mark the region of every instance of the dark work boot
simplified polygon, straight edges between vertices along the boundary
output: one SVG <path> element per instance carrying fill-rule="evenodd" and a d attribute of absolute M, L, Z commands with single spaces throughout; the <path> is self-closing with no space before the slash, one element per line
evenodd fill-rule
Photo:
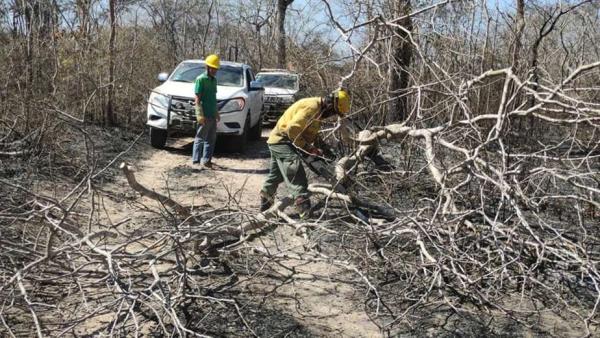
<path fill-rule="evenodd" d="M 263 191 L 261 191 L 260 194 L 260 212 L 263 212 L 269 209 L 273 204 L 273 196 L 268 195 L 268 194 Z"/>
<path fill-rule="evenodd" d="M 309 198 L 305 196 L 300 196 L 295 199 L 295 200 L 294 204 L 297 212 L 298 212 L 300 218 L 303 219 L 308 218 L 310 217 L 311 209 L 311 204 Z"/>

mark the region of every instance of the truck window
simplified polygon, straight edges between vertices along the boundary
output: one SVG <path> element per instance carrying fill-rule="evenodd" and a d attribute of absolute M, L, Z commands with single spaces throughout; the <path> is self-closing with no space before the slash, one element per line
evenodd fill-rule
<path fill-rule="evenodd" d="M 254 80 L 254 78 L 250 69 L 248 67 L 246 70 L 246 80 L 247 80 L 246 84 L 249 89 L 250 86 L 250 82 Z"/>

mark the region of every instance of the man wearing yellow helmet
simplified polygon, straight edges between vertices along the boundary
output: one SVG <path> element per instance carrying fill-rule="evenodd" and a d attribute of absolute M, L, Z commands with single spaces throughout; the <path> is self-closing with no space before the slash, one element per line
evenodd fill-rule
<path fill-rule="evenodd" d="M 306 176 L 298 150 L 315 155 L 322 155 L 322 151 L 313 145 L 317 138 L 321 125 L 321 121 L 330 117 L 346 115 L 350 110 L 350 98 L 348 92 L 344 90 L 338 90 L 324 97 L 316 97 L 300 99 L 287 109 L 281 117 L 271 132 L 267 141 L 271 155 L 270 168 L 269 173 L 260 192 L 261 198 L 260 211 L 265 211 L 272 205 L 277 188 L 280 183 L 285 182 L 291 193 L 296 208 L 301 217 L 307 216 L 310 210 L 310 202 L 308 196 L 308 184 Z"/>
<path fill-rule="evenodd" d="M 206 68 L 206 72 L 197 77 L 195 83 L 195 99 L 196 119 L 198 123 L 198 127 L 193 146 L 192 160 L 194 164 L 199 164 L 204 168 L 211 168 L 211 160 L 215 145 L 216 139 L 217 124 L 220 118 L 217 108 L 217 97 L 216 99 L 217 85 L 216 74 L 220 64 L 220 58 L 213 54 L 206 57 L 205 62 Z"/>

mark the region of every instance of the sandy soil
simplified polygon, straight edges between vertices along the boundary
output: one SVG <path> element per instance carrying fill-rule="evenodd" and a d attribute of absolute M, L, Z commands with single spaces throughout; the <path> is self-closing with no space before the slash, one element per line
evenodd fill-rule
<path fill-rule="evenodd" d="M 186 205 L 192 205 L 199 208 L 217 208 L 232 202 L 251 212 L 258 212 L 258 193 L 268 170 L 269 152 L 265 142 L 269 130 L 264 130 L 262 140 L 251 142 L 244 154 L 233 154 L 220 151 L 218 146 L 213 160 L 215 165 L 212 170 L 200 170 L 191 164 L 192 138 L 170 140 L 165 150 L 157 150 L 147 146 L 143 146 L 145 154 L 135 163 L 137 180 L 145 186 L 170 195 L 175 200 Z M 287 282 L 278 284 L 268 279 L 253 279 L 247 282 L 241 282 L 239 286 L 245 292 L 252 293 L 257 299 L 267 294 L 271 306 L 279 309 L 302 325 L 314 336 L 357 337 L 381 337 L 379 329 L 369 319 L 363 310 L 360 299 L 364 299 L 364 294 L 359 293 L 339 277 L 347 272 L 323 262 L 313 262 L 300 259 L 286 259 L 284 267 L 276 268 L 277 273 Z M 303 238 L 295 235 L 291 227 L 282 226 L 276 228 L 259 240 L 255 240 L 248 245 L 262 247 L 272 251 L 284 252 L 294 257 L 305 253 Z M 122 218 L 141 216 L 139 210 L 134 214 L 124 206 L 115 206 L 114 214 L 115 222 Z M 156 202 L 140 197 L 146 205 L 150 205 Z M 280 195 L 285 194 L 285 187 L 280 187 Z M 120 180 L 119 185 L 127 187 L 124 180 Z"/>

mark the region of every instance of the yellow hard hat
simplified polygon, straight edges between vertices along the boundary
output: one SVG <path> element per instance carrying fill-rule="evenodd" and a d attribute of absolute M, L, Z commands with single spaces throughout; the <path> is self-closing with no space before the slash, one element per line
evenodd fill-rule
<path fill-rule="evenodd" d="M 342 89 L 335 91 L 334 96 L 337 101 L 337 110 L 340 115 L 344 115 L 348 113 L 350 110 L 350 97 L 347 91 L 343 89 Z"/>
<path fill-rule="evenodd" d="M 220 65 L 220 57 L 214 54 L 210 54 L 212 55 L 208 55 L 205 60 L 205 64 L 209 67 L 217 69 L 219 69 Z"/>

